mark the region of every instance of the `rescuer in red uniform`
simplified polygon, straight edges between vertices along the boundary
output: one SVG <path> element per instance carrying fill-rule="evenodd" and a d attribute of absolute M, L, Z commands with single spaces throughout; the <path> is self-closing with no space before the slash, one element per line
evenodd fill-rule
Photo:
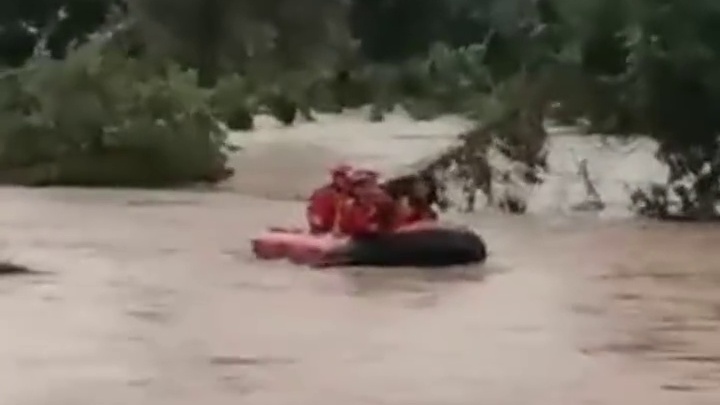
<path fill-rule="evenodd" d="M 307 221 L 309 226 L 310 232 L 314 234 L 325 233 L 334 233 L 336 234 L 340 232 L 341 207 L 345 206 L 350 198 L 350 175 L 353 167 L 343 164 L 335 167 L 331 170 L 331 182 L 319 188 L 313 192 L 309 200 L 306 212 Z"/>
<path fill-rule="evenodd" d="M 340 232 L 345 235 L 353 237 L 363 237 L 392 230 L 395 213 L 395 204 L 391 197 L 384 192 L 378 183 L 378 173 L 367 170 L 359 170 L 351 174 L 350 181 L 352 198 L 345 203 L 340 213 L 339 224 Z"/>

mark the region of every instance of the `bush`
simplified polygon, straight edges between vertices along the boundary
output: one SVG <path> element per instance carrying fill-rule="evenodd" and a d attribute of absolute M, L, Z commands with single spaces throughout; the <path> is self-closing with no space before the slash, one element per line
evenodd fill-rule
<path fill-rule="evenodd" d="M 271 115 L 285 125 L 291 125 L 295 122 L 299 108 L 297 103 L 288 96 L 279 92 L 274 92 L 266 97 L 265 103 Z"/>
<path fill-rule="evenodd" d="M 343 107 L 339 101 L 335 90 L 331 84 L 333 79 L 329 77 L 329 73 L 320 74 L 306 78 L 307 82 L 304 91 L 306 108 L 325 113 L 342 113 Z"/>
<path fill-rule="evenodd" d="M 440 103 L 431 99 L 408 99 L 403 102 L 402 105 L 409 115 L 414 119 L 420 121 L 425 121 L 435 119 L 444 112 Z"/>
<path fill-rule="evenodd" d="M 5 183 L 146 186 L 157 186 L 189 182 L 212 177 L 223 170 L 225 162 L 225 135 L 214 119 L 208 106 L 208 93 L 196 87 L 194 74 L 183 71 L 174 66 L 156 66 L 109 52 L 102 52 L 94 46 L 86 46 L 72 53 L 65 61 L 41 60 L 0 82 L 0 172 Z"/>
<path fill-rule="evenodd" d="M 251 95 L 251 90 L 246 80 L 238 75 L 233 75 L 221 79 L 216 86 L 210 101 L 212 109 L 217 118 L 226 123 L 229 128 L 233 130 L 251 130 L 254 126 L 254 121 L 253 116 L 257 109 L 257 103 Z"/>

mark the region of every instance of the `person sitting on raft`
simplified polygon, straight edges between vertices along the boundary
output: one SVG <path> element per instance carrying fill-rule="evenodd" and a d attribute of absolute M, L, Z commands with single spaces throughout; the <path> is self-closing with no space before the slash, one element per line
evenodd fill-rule
<path fill-rule="evenodd" d="M 395 227 L 406 226 L 417 222 L 430 221 L 434 221 L 438 219 L 438 215 L 432 207 L 431 196 L 430 198 L 431 191 L 427 183 L 420 176 L 414 176 L 412 181 L 408 195 L 403 195 L 398 198 L 395 218 Z"/>
<path fill-rule="evenodd" d="M 311 194 L 306 211 L 306 216 L 309 227 L 311 233 L 315 234 L 330 233 L 340 233 L 340 210 L 350 199 L 350 175 L 353 169 L 348 165 L 342 164 L 331 169 L 331 182 L 317 189 Z"/>
<path fill-rule="evenodd" d="M 352 198 L 344 206 L 339 219 L 339 225 L 341 234 L 352 237 L 366 237 L 393 230 L 395 207 L 394 200 L 378 185 L 378 172 L 366 170 L 358 170 L 353 173 L 350 178 Z"/>

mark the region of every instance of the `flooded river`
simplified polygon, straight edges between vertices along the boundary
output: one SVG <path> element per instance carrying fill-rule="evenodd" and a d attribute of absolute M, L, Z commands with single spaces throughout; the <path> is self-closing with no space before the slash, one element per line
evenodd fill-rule
<path fill-rule="evenodd" d="M 26 190 L 0 189 L 0 252 L 5 258 L 32 266 L 38 274 L 0 277 L 0 405 L 266 405 L 377 404 L 400 405 L 514 405 L 717 404 L 720 399 L 720 253 L 720 231 L 716 227 L 653 224 L 560 214 L 512 218 L 484 212 L 476 215 L 451 214 L 449 219 L 474 226 L 489 243 L 491 256 L 485 265 L 440 272 L 408 270 L 342 269 L 315 271 L 286 264 L 257 262 L 250 255 L 247 239 L 269 224 L 295 223 L 303 210 L 299 202 L 245 196 L 236 192 L 91 190 L 63 189 Z"/>

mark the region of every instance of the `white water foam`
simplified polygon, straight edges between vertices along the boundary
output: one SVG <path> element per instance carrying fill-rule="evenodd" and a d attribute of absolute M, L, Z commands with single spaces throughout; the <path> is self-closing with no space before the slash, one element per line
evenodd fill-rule
<path fill-rule="evenodd" d="M 534 189 L 529 200 L 529 211 L 534 212 L 568 212 L 574 206 L 587 200 L 588 196 L 583 180 L 579 172 L 580 161 L 586 159 L 591 180 L 607 208 L 603 212 L 603 216 L 623 216 L 629 214 L 630 192 L 633 188 L 646 186 L 654 182 L 662 182 L 667 176 L 667 168 L 655 158 L 657 143 L 645 137 L 638 137 L 631 139 L 592 135 L 581 135 L 569 133 L 566 128 L 554 128 L 550 132 L 548 163 L 549 172 L 542 184 Z"/>

